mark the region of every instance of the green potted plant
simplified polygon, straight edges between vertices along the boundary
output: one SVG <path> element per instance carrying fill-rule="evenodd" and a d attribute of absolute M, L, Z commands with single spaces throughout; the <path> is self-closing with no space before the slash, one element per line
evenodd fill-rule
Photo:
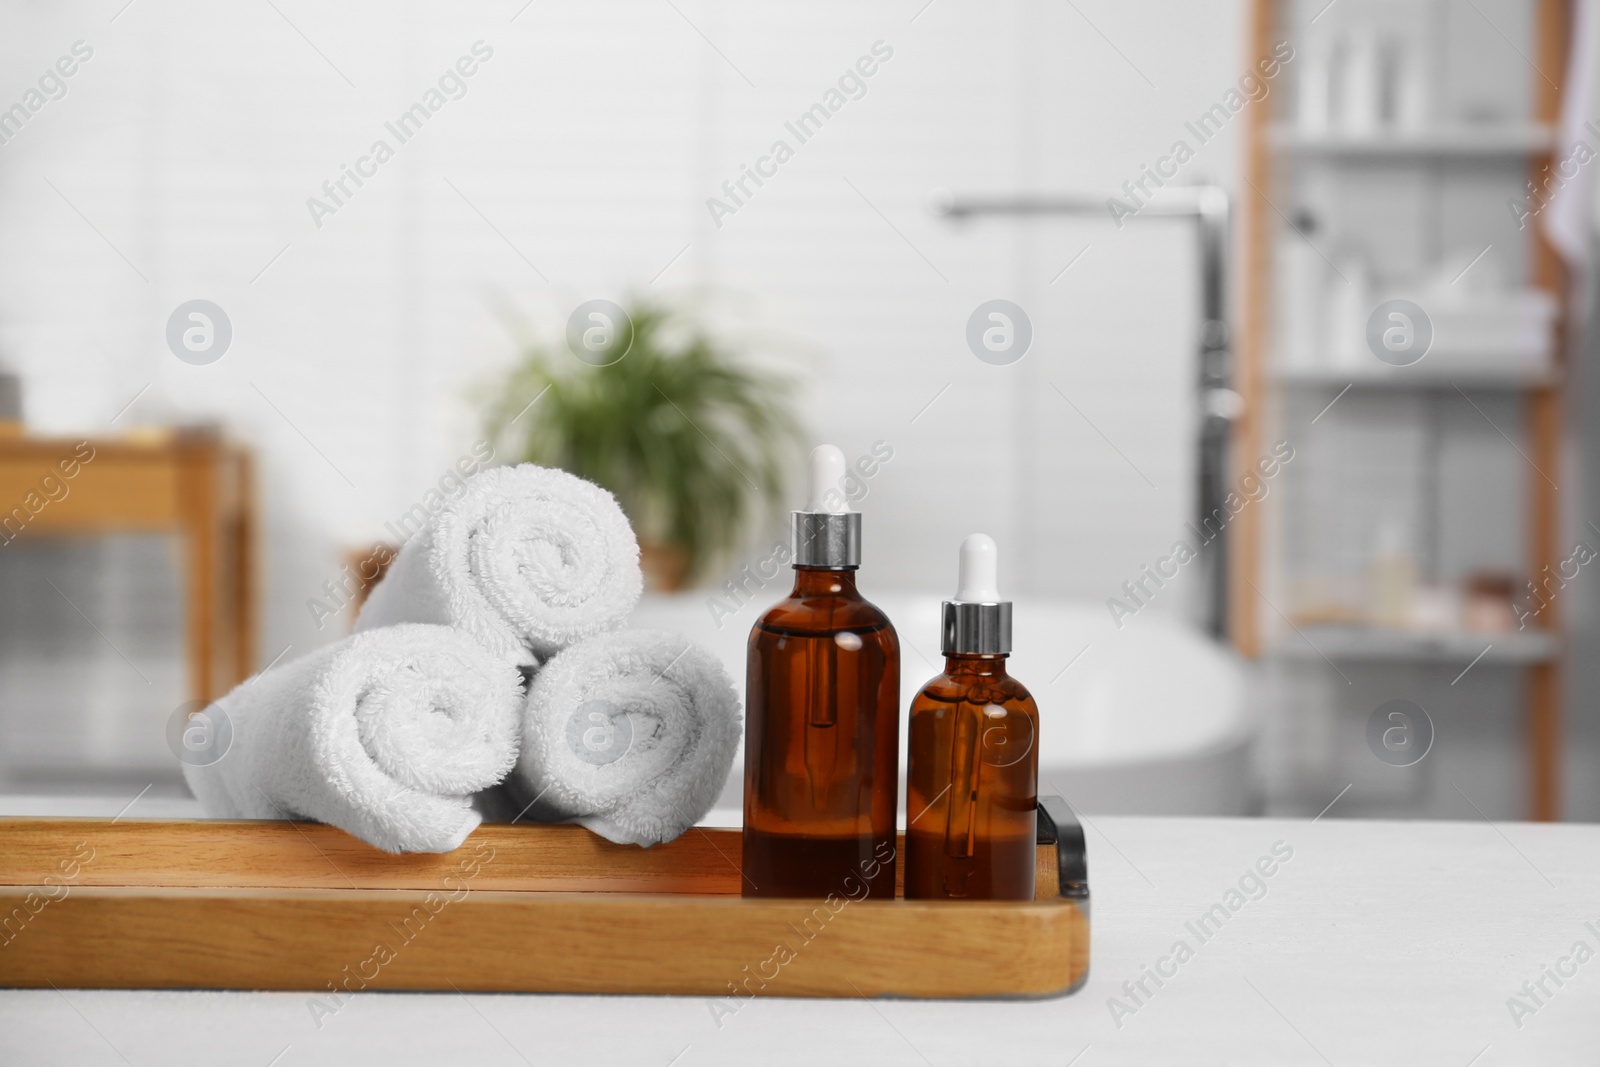
<path fill-rule="evenodd" d="M 564 345 L 523 338 L 518 358 L 488 414 L 488 432 L 507 458 L 565 469 L 612 491 L 637 530 L 647 579 L 657 589 L 674 589 L 701 577 L 744 538 L 762 505 L 776 508 L 786 495 L 787 479 L 802 441 L 799 424 L 789 406 L 795 383 L 734 356 L 690 314 L 636 299 L 604 345 L 579 360 Z"/>

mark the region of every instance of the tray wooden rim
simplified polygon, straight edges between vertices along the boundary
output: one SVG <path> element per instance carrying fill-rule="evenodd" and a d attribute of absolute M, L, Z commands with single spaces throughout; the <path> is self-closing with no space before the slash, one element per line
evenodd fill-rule
<path fill-rule="evenodd" d="M 1064 816 L 1041 808 L 1039 898 L 1031 902 L 856 900 L 846 894 L 829 901 L 740 897 L 737 830 L 697 828 L 674 842 L 648 850 L 610 844 L 577 827 L 484 825 L 456 853 L 390 855 L 330 827 L 310 823 L 0 818 L 0 987 L 299 989 L 330 996 L 367 989 L 679 994 L 738 1000 L 748 996 L 891 996 L 936 997 L 1055 996 L 1077 989 L 1086 978 L 1090 948 L 1087 881 L 1071 881 L 1069 851 L 1082 866 L 1081 832 L 1072 847 L 1057 847 Z M 394 957 L 380 967 L 371 951 L 384 945 Z"/>

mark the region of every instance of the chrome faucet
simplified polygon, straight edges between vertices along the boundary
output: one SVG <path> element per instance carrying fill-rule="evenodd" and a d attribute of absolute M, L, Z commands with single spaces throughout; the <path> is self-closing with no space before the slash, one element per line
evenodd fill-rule
<path fill-rule="evenodd" d="M 1232 387 L 1232 362 L 1230 332 L 1226 315 L 1226 269 L 1230 222 L 1230 196 L 1223 187 L 1212 184 L 1163 187 L 1129 219 L 1134 220 L 1182 218 L 1198 222 L 1202 319 L 1198 331 L 1198 399 L 1201 414 L 1198 447 L 1197 528 L 1204 529 L 1205 520 L 1224 507 L 1227 485 L 1228 444 L 1233 421 L 1242 413 L 1243 400 Z M 1085 195 L 993 197 L 967 197 L 939 194 L 929 197 L 933 214 L 958 221 L 982 216 L 1077 215 L 1107 214 L 1106 201 Z M 1217 639 L 1225 638 L 1227 621 L 1227 525 L 1201 554 L 1208 588 L 1205 626 Z"/>

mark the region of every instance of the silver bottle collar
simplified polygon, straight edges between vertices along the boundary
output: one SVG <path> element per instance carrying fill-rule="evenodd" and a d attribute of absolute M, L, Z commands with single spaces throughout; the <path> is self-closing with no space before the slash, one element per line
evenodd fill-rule
<path fill-rule="evenodd" d="M 989 603 L 944 601 L 942 605 L 941 651 L 946 654 L 994 655 L 1010 653 L 1012 648 L 1012 602 L 1005 601 Z"/>
<path fill-rule="evenodd" d="M 857 512 L 835 513 L 796 511 L 792 513 L 793 565 L 799 566 L 834 569 L 859 567 L 861 555 L 861 514 Z"/>

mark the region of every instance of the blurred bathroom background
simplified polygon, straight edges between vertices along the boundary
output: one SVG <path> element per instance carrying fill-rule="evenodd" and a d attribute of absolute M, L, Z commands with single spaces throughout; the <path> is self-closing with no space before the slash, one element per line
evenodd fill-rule
<path fill-rule="evenodd" d="M 483 463 L 555 456 L 593 477 L 583 432 L 669 450 L 740 503 L 703 509 L 692 482 L 616 489 L 642 530 L 655 587 L 636 621 L 690 630 L 738 666 L 754 614 L 787 591 L 769 564 L 798 484 L 775 507 L 762 477 L 736 479 L 647 392 L 582 409 L 577 390 L 703 346 L 800 433 L 754 430 L 691 375 L 675 398 L 707 404 L 710 435 L 793 474 L 801 448 L 828 440 L 862 461 L 848 488 L 867 524 L 861 587 L 898 621 L 908 693 L 937 670 L 933 608 L 954 586 L 955 545 L 978 529 L 1002 545 L 1002 589 L 1018 603 L 1017 673 L 1040 699 L 1046 787 L 1093 811 L 1600 820 L 1597 638 L 1600 541 L 1585 314 L 1595 201 L 1580 140 L 1597 151 L 1592 9 L 1580 0 L 1187 0 L 735 4 L 720 0 L 204 4 L 197 0 L 13 3 L 0 19 L 0 272 L 0 492 L 0 781 L 3 793 L 182 796 L 170 735 L 175 716 L 254 671 L 347 633 L 357 588 L 422 509 Z M 567 350 L 569 318 L 596 299 L 670 320 L 615 366 L 590 366 Z M 1392 297 L 1427 308 L 1432 351 L 1411 366 L 1375 355 L 1368 315 Z M 1219 246 L 1188 208 L 1209 204 Z"/>

